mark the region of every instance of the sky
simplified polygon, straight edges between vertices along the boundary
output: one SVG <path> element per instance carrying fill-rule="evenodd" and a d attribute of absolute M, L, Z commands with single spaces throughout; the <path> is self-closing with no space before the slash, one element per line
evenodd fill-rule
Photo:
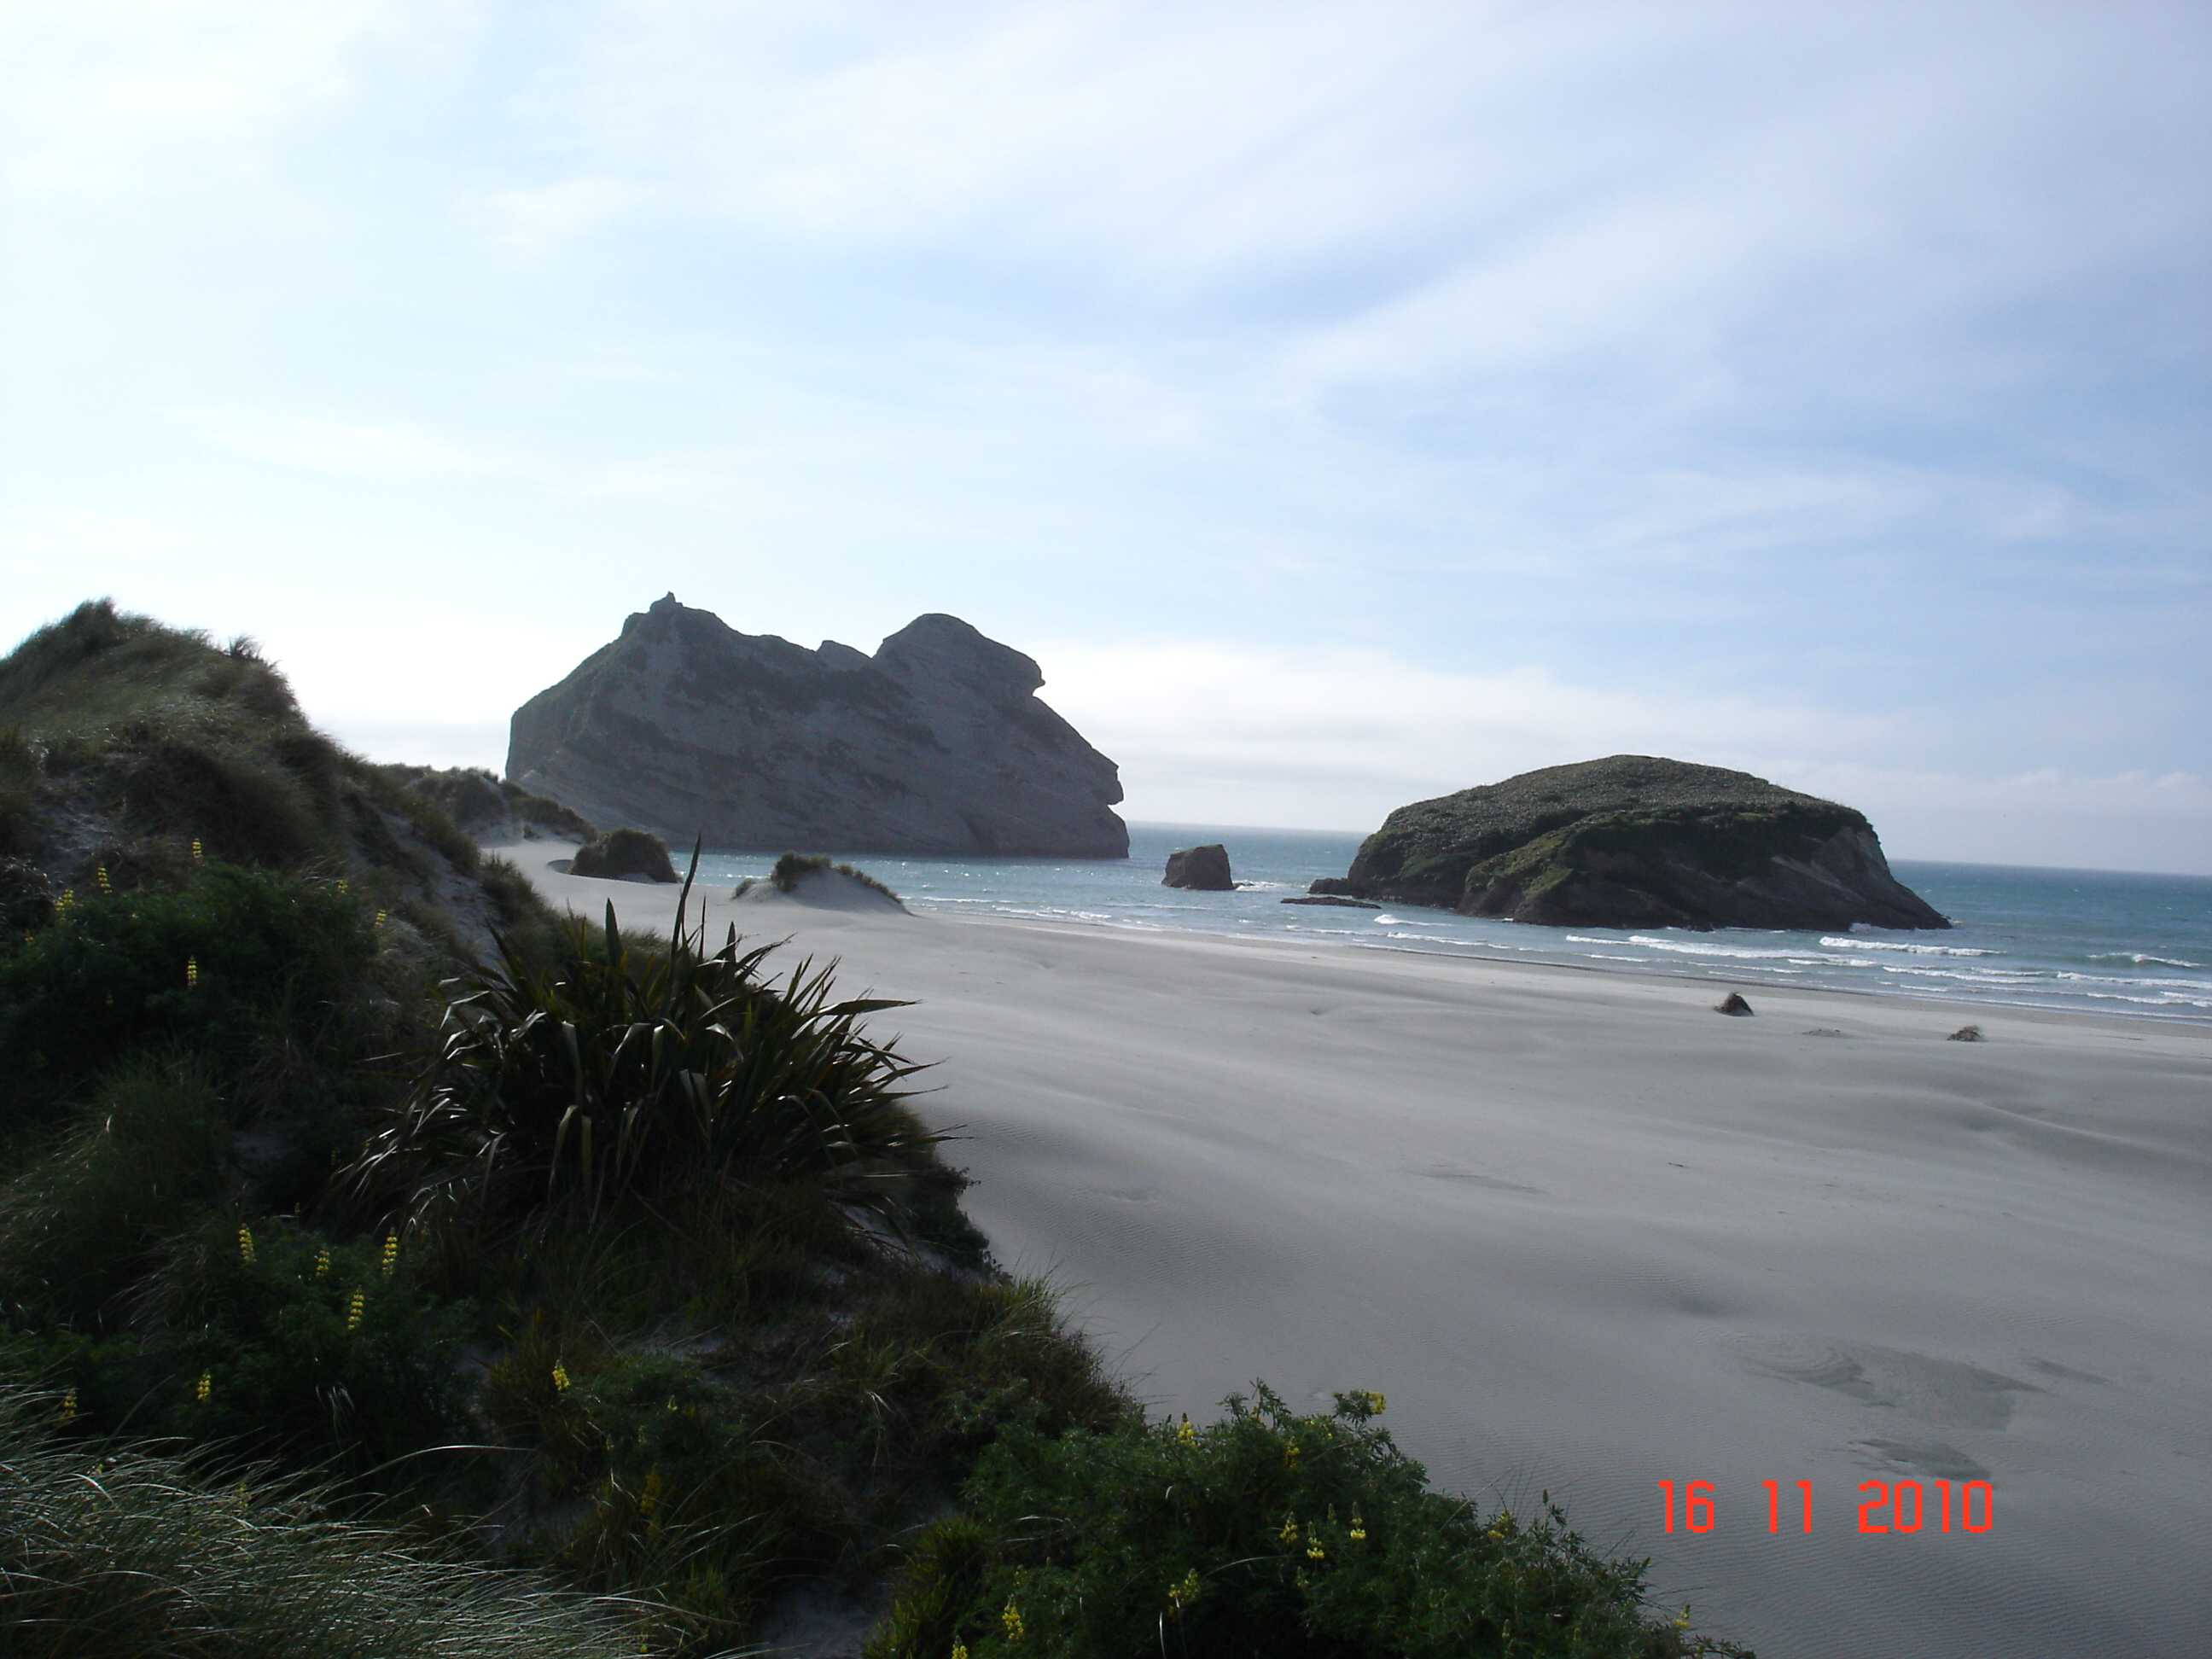
<path fill-rule="evenodd" d="M 0 648 L 88 596 L 265 646 L 318 723 L 372 757 L 501 766 L 508 715 L 667 590 L 747 632 L 872 646 L 921 611 L 951 611 L 1039 659 L 1049 702 L 1120 764 L 1133 819 L 1369 830 L 1394 805 L 1535 767 L 1632 750 L 1742 768 L 1866 810 L 1893 856 L 2212 872 L 2212 11 L 2200 4 L 1206 3 L 817 4 L 12 0 L 0 33 Z"/>

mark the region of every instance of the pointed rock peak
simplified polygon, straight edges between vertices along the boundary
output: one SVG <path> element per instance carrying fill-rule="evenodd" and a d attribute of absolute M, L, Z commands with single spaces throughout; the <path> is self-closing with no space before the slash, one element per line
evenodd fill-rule
<path fill-rule="evenodd" d="M 927 613 L 883 641 L 873 659 L 878 666 L 903 677 L 917 674 L 950 676 L 984 685 L 1007 695 L 1025 696 L 1045 684 L 1039 665 L 1029 656 L 988 638 L 963 620 L 944 613 Z"/>

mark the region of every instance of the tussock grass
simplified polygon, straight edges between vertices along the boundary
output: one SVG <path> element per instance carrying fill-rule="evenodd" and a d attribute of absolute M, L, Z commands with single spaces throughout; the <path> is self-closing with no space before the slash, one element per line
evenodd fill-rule
<path fill-rule="evenodd" d="M 263 1468 L 229 1468 L 206 1452 L 179 1455 L 145 1446 L 70 1438 L 54 1430 L 66 1410 L 56 1395 L 0 1389 L 0 1510 L 9 1516 L 9 1547 L 0 1553 L 0 1648 L 20 1659 L 102 1655 L 222 1656 L 222 1659 L 425 1659 L 464 1654 L 493 1659 L 610 1659 L 636 1654 L 639 1606 L 568 1594 L 538 1577 L 436 1557 L 396 1530 L 337 1518 L 330 1507 L 339 1493 Z"/>
<path fill-rule="evenodd" d="M 780 893 L 793 894 L 805 878 L 812 874 L 834 873 L 849 878 L 896 902 L 903 902 L 886 884 L 848 862 L 832 862 L 826 855 L 786 853 L 779 856 L 766 881 Z M 747 878 L 735 889 L 732 896 L 741 896 L 756 884 L 756 878 Z"/>
<path fill-rule="evenodd" d="M 0 1191 L 0 1285 L 9 1300 L 82 1324 L 97 1323 L 104 1309 L 149 1264 L 157 1243 L 224 1195 L 231 1142 L 228 1109 L 204 1065 L 184 1054 L 142 1050 L 105 1075 L 55 1139 L 21 1165 Z"/>

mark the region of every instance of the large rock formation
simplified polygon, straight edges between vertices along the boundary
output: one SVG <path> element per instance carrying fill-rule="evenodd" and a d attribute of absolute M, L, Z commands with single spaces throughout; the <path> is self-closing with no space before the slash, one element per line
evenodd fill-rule
<path fill-rule="evenodd" d="M 1875 832 L 1861 812 L 1736 772 L 1651 757 L 1620 756 L 1540 770 L 1397 809 L 1363 844 L 1346 878 L 1314 883 L 1314 890 L 1450 908 L 1463 914 L 1552 925 L 1619 927 L 1844 929 L 1856 923 L 1893 928 L 1945 928 L 1950 923 L 1892 876 Z"/>
<path fill-rule="evenodd" d="M 1043 681 L 1036 663 L 948 615 L 925 615 L 883 641 L 873 657 L 833 641 L 813 652 L 776 637 L 745 635 L 668 596 L 626 620 L 621 635 L 514 713 L 507 769 L 509 778 L 600 822 L 643 824 L 685 846 L 697 835 L 716 848 L 1127 857 L 1128 832 L 1112 808 L 1122 797 L 1116 768 L 1033 694 Z"/>
<path fill-rule="evenodd" d="M 1225 848 L 1218 842 L 1171 851 L 1167 858 L 1162 884 L 1169 887 L 1198 890 L 1233 890 L 1236 886 Z"/>

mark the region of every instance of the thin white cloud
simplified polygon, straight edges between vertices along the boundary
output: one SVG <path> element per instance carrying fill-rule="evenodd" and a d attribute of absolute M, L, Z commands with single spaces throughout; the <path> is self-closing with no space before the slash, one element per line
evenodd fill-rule
<path fill-rule="evenodd" d="M 451 439 L 413 424 L 335 420 L 288 411 L 278 412 L 222 405 L 192 405 L 173 410 L 176 418 L 210 444 L 244 459 L 288 469 L 349 478 L 427 481 L 445 479 L 544 476 L 544 468 L 531 459 Z"/>
<path fill-rule="evenodd" d="M 526 258 L 545 258 L 652 204 L 659 193 L 655 186 L 640 180 L 587 174 L 535 186 L 491 191 L 470 203 L 471 216 L 494 242 Z"/>

